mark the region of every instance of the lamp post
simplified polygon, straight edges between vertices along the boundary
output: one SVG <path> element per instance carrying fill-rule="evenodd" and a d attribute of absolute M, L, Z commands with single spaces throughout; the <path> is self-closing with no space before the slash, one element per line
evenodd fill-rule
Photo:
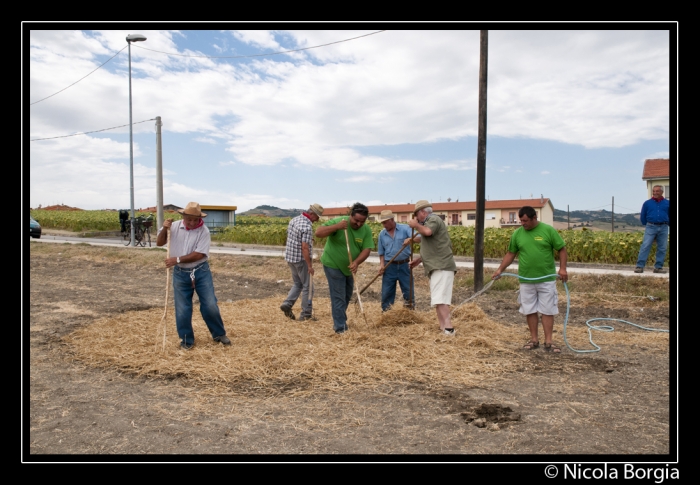
<path fill-rule="evenodd" d="M 130 34 L 125 38 L 128 44 L 129 72 L 129 115 L 130 137 L 130 195 L 131 221 L 131 240 L 130 245 L 135 247 L 135 240 L 134 221 L 135 217 L 134 206 L 134 187 L 133 164 L 133 136 L 132 113 L 132 102 L 131 79 L 131 43 L 148 40 L 145 36 L 140 34 Z"/>

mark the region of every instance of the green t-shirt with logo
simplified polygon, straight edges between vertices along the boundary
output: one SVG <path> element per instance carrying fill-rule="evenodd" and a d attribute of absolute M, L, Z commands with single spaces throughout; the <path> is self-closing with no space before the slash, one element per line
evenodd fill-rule
<path fill-rule="evenodd" d="M 553 250 L 561 250 L 566 244 L 556 229 L 540 221 L 534 228 L 528 231 L 521 227 L 514 231 L 508 247 L 508 251 L 517 255 L 518 259 L 518 273 L 519 277 L 534 278 L 555 274 L 556 270 Z M 535 280 L 526 280 L 520 279 L 520 283 L 538 283 L 557 280 L 555 275 L 551 277 Z"/>
<path fill-rule="evenodd" d="M 347 246 L 344 230 L 338 230 L 327 237 L 323 253 L 321 257 L 322 264 L 331 268 L 339 269 L 346 276 L 350 276 Z M 361 226 L 358 230 L 354 230 L 348 221 L 347 229 L 350 251 L 353 261 L 357 258 L 364 249 L 373 249 L 374 245 L 372 233 L 371 229 L 366 225 Z M 344 216 L 332 219 L 323 224 L 323 226 L 331 226 L 343 220 L 349 220 L 349 216 Z"/>

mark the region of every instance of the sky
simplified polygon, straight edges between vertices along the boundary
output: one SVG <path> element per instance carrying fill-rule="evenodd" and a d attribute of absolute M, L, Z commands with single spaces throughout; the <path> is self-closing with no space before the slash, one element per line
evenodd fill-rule
<path fill-rule="evenodd" d="M 352 24 L 338 25 L 345 30 L 283 30 L 296 25 L 279 23 L 280 30 L 253 30 L 258 24 L 229 24 L 246 30 L 151 30 L 157 23 L 126 31 L 116 22 L 111 30 L 54 30 L 63 24 L 24 24 L 22 47 L 22 157 L 30 207 L 63 204 L 89 210 L 131 208 L 129 85 L 131 79 L 134 208 L 154 206 L 157 200 L 157 154 L 155 117 L 161 117 L 163 203 L 184 207 L 190 200 L 205 205 L 237 206 L 239 213 L 263 205 L 303 209 L 316 202 L 325 207 L 346 206 L 358 201 L 368 205 L 476 200 L 481 26 L 465 23 L 438 30 L 429 24 L 411 26 L 414 30 L 352 29 Z M 604 24 L 604 30 L 571 30 L 564 24 L 536 30 L 525 23 L 488 31 L 488 70 L 485 193 L 488 200 L 547 197 L 560 210 L 613 210 L 617 213 L 638 213 L 648 194 L 641 173 L 646 158 L 669 158 L 676 150 L 677 85 L 675 24 Z M 139 33 L 148 40 L 131 44 L 131 78 L 126 35 Z"/>

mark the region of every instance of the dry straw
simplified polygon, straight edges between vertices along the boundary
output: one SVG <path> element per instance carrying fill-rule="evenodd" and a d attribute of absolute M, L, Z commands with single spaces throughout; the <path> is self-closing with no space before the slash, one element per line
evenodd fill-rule
<path fill-rule="evenodd" d="M 104 318 L 65 337 L 75 358 L 91 366 L 113 368 L 138 375 L 169 379 L 180 377 L 210 394 L 236 394 L 248 396 L 284 392 L 289 396 L 361 389 L 375 389 L 390 382 L 409 382 L 430 385 L 450 385 L 475 386 L 485 380 L 492 381 L 522 370 L 534 354 L 519 349 L 529 335 L 523 318 L 514 324 L 493 322 L 475 303 L 462 305 L 452 313 L 452 322 L 458 330 L 457 338 L 440 334 L 434 311 L 413 311 L 400 307 L 381 314 L 380 302 L 366 302 L 365 312 L 376 316 L 369 325 L 358 312 L 348 311 L 349 331 L 341 335 L 334 334 L 328 298 L 317 299 L 317 321 L 290 321 L 279 309 L 279 297 L 265 299 L 219 303 L 232 347 L 225 347 L 213 341 L 196 308 L 193 320 L 196 344 L 192 351 L 181 350 L 175 332 L 168 333 L 165 353 L 154 351 L 160 309 L 137 311 Z M 611 345 L 668 351 L 668 335 L 634 329 L 621 330 L 606 334 L 596 334 L 595 340 L 600 346 Z M 577 325 L 566 330 L 574 348 L 589 348 L 585 326 Z M 173 309 L 168 311 L 168 321 L 174 322 Z"/>

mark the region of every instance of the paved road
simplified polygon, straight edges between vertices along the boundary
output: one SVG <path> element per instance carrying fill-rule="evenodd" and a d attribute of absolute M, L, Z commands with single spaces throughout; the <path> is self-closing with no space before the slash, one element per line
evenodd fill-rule
<path fill-rule="evenodd" d="M 643 274 L 635 274 L 632 267 L 596 267 L 589 265 L 572 263 L 568 265 L 567 270 L 569 274 L 585 273 L 590 274 L 620 274 L 626 276 L 639 276 L 665 278 L 669 278 L 669 274 L 654 274 L 650 267 Z M 32 241 L 46 243 L 55 243 L 88 244 L 96 246 L 114 246 L 125 247 L 120 237 L 108 238 L 87 238 L 58 234 L 46 233 L 39 239 L 32 239 Z M 211 252 L 216 253 L 235 255 L 247 255 L 275 257 L 284 257 L 284 250 L 280 248 L 263 249 L 258 246 L 242 245 L 236 243 L 236 247 L 228 246 L 218 246 L 212 245 Z M 466 258 L 456 257 L 456 263 L 458 267 L 473 269 L 474 263 Z M 484 262 L 484 268 L 495 269 L 499 267 L 499 262 Z M 156 250 L 155 239 L 152 239 L 153 246 L 144 248 L 138 247 L 129 249 L 136 250 Z M 517 263 L 512 263 L 505 272 L 512 273 L 517 273 Z M 370 256 L 366 261 L 370 263 L 379 264 L 379 256 Z"/>

